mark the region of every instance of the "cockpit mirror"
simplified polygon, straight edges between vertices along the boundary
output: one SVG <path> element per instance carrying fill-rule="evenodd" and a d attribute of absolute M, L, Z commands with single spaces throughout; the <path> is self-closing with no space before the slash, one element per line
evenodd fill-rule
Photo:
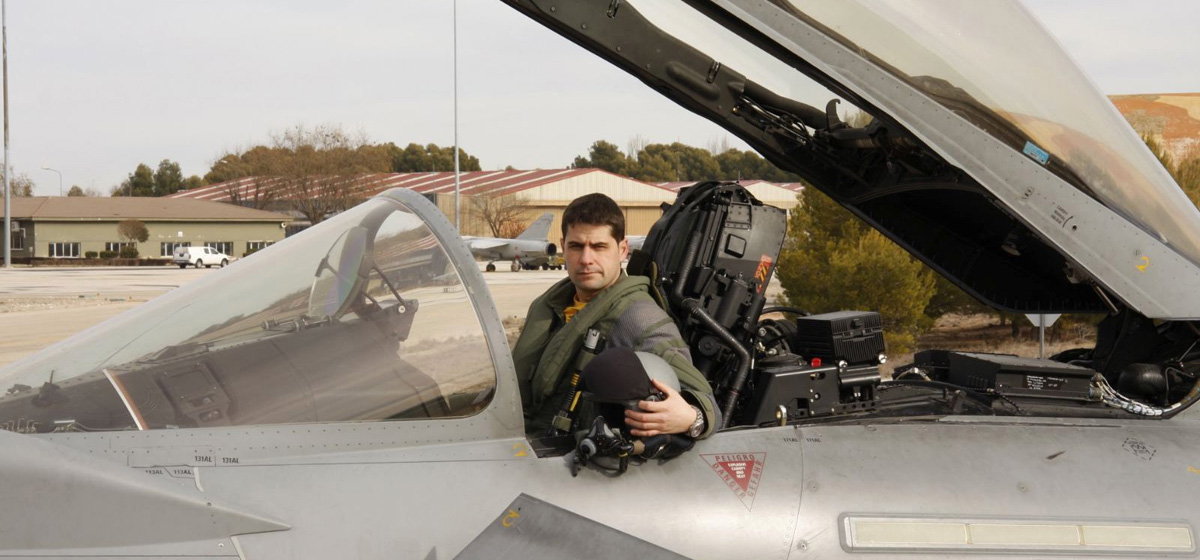
<path fill-rule="evenodd" d="M 348 229 L 337 238 L 317 268 L 310 292 L 307 316 L 310 321 L 318 321 L 339 317 L 352 303 L 355 295 L 365 281 L 367 266 L 368 232 L 366 228 L 359 226 Z"/>

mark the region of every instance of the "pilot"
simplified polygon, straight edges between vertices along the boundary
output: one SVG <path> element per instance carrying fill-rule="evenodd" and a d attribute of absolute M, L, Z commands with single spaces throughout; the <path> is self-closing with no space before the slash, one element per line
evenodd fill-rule
<path fill-rule="evenodd" d="M 697 439 L 709 436 L 720 423 L 719 412 L 710 384 L 691 362 L 690 353 L 675 324 L 650 295 L 648 277 L 627 275 L 620 265 L 629 253 L 623 213 L 612 199 L 597 192 L 577 198 L 564 210 L 561 245 L 568 277 L 553 286 L 530 305 L 525 324 L 513 352 L 523 404 L 527 432 L 541 436 L 554 427 L 563 429 L 561 418 L 573 391 L 572 378 L 581 371 L 589 353 L 583 347 L 589 328 L 599 331 L 602 348 L 625 348 L 653 353 L 666 361 L 676 373 L 681 386 L 679 391 L 655 379 L 654 386 L 666 397 L 661 401 L 642 401 L 637 408 L 625 412 L 629 433 L 636 437 L 649 437 L 661 434 L 685 434 Z"/>

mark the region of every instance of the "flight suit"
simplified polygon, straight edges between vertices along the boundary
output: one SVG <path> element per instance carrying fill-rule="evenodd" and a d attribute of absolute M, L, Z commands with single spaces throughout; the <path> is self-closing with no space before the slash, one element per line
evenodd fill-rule
<path fill-rule="evenodd" d="M 710 384 L 691 363 L 690 353 L 673 321 L 655 302 L 649 293 L 649 279 L 642 276 L 630 276 L 622 272 L 621 278 L 613 285 L 598 294 L 567 323 L 562 311 L 573 303 L 575 288 L 568 278 L 558 282 L 531 304 L 524 327 L 513 352 L 525 416 L 527 433 L 540 435 L 546 432 L 552 419 L 560 410 L 569 385 L 562 380 L 574 371 L 587 329 L 596 327 L 606 339 L 604 348 L 622 347 L 655 354 L 663 358 L 676 371 L 685 401 L 702 409 L 706 426 L 700 438 L 708 437 L 719 423 L 719 411 Z"/>

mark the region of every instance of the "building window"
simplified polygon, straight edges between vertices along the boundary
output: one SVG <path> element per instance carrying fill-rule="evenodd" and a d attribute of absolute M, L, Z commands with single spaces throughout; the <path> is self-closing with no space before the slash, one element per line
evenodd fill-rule
<path fill-rule="evenodd" d="M 25 250 L 25 228 L 20 228 L 12 231 L 11 236 L 11 241 L 10 246 L 12 250 Z"/>
<path fill-rule="evenodd" d="M 134 244 L 130 242 L 105 242 L 105 251 L 119 253 L 123 248 L 128 247 L 134 247 Z"/>
<path fill-rule="evenodd" d="M 80 243 L 76 242 L 62 242 L 58 243 L 48 243 L 48 256 L 54 258 L 78 258 L 80 255 Z"/>
<path fill-rule="evenodd" d="M 232 254 L 233 248 L 233 242 L 206 242 L 204 246 L 211 248 L 224 254 L 228 255 Z"/>
<path fill-rule="evenodd" d="M 271 241 L 248 241 L 246 244 L 246 248 L 247 252 L 252 252 L 261 250 L 275 243 Z"/>
<path fill-rule="evenodd" d="M 191 242 L 164 242 L 160 244 L 160 256 L 165 257 L 173 257 L 175 249 L 179 247 L 191 247 Z"/>

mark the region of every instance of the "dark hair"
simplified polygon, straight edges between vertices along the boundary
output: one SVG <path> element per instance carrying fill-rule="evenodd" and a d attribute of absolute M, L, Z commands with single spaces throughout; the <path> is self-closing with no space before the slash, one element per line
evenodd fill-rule
<path fill-rule="evenodd" d="M 578 224 L 594 225 L 595 226 L 606 225 L 610 226 L 614 239 L 621 242 L 625 237 L 625 221 L 623 213 L 620 208 L 612 198 L 600 193 L 592 193 L 575 199 L 567 206 L 563 214 L 562 225 L 562 234 L 565 239 L 569 227 Z"/>

